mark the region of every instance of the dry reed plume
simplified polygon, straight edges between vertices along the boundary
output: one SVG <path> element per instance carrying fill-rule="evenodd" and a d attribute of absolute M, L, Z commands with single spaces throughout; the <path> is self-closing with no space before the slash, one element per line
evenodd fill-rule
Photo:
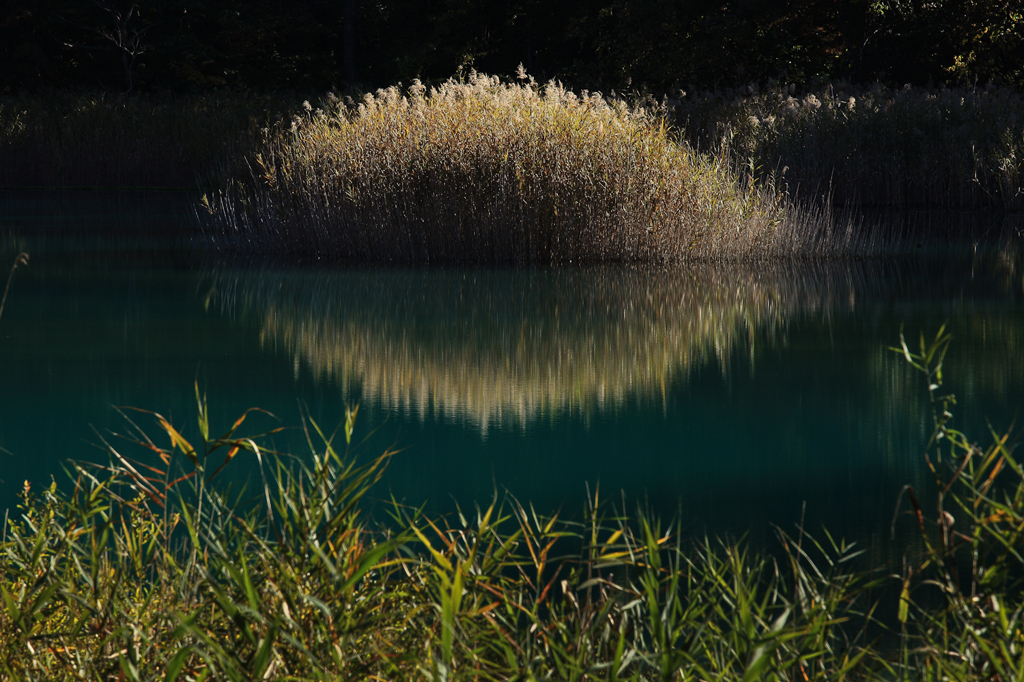
<path fill-rule="evenodd" d="M 722 159 L 704 156 L 673 140 L 663 121 L 649 111 L 591 93 L 575 94 L 552 82 L 541 88 L 523 75 L 522 84 L 501 83 L 499 79 L 472 73 L 467 82 L 450 81 L 428 91 L 417 82 L 404 94 L 394 87 L 366 96 L 358 107 L 347 108 L 335 100 L 297 117 L 255 158 L 253 177 L 237 182 L 205 205 L 207 232 L 225 251 L 280 250 L 361 261 L 526 263 L 664 261 L 697 258 L 742 258 L 819 249 L 818 233 L 806 224 L 797 229 L 785 209 L 785 198 L 770 183 L 741 185 Z"/>

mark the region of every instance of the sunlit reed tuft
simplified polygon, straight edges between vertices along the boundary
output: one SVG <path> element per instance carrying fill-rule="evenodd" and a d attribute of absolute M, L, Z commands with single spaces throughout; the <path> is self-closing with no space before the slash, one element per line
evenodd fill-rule
<path fill-rule="evenodd" d="M 465 83 L 451 80 L 429 91 L 417 83 L 404 92 L 395 87 L 369 95 L 352 108 L 328 99 L 321 108 L 298 114 L 252 162 L 253 177 L 237 179 L 222 194 L 204 199 L 203 217 L 209 236 L 227 251 L 264 250 L 364 261 L 429 263 L 446 262 L 512 263 L 677 261 L 687 259 L 734 259 L 846 249 L 843 236 L 824 222 L 798 215 L 770 180 L 741 182 L 724 158 L 698 154 L 676 141 L 658 114 L 592 93 L 575 94 L 555 82 L 511 84 L 474 72 Z"/>

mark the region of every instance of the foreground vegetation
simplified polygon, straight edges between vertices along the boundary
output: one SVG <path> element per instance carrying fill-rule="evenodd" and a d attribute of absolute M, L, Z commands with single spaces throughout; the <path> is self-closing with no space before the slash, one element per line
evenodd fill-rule
<path fill-rule="evenodd" d="M 855 569 L 856 549 L 828 537 L 819 544 L 799 527 L 794 535 L 778 532 L 781 546 L 774 558 L 739 544 L 683 540 L 674 524 L 663 524 L 641 511 L 629 518 L 594 494 L 581 521 L 543 515 L 511 498 L 449 519 L 435 519 L 392 502 L 389 521 L 379 525 L 364 514 L 368 491 L 382 475 L 391 453 L 360 462 L 353 454 L 354 409 L 337 438 L 306 422 L 312 456 L 295 461 L 263 450 L 264 436 L 241 437 L 238 431 L 255 413 L 244 413 L 221 437 L 211 433 L 205 399 L 198 397 L 198 441 L 190 440 L 159 415 L 152 415 L 170 445 L 161 446 L 126 416 L 128 433 L 107 439 L 109 465 L 73 465 L 70 493 L 53 485 L 37 494 L 26 484 L 19 511 L 5 524 L 0 561 L 0 664 L 6 679 L 612 679 L 747 680 L 904 679 L 1009 680 L 1024 673 L 1020 549 L 1024 527 L 1024 475 L 1004 435 L 983 451 L 949 426 L 951 396 L 941 395 L 942 361 L 950 339 L 940 331 L 932 343 L 898 349 L 927 378 L 935 430 L 924 463 L 935 474 L 934 514 L 922 507 L 923 491 L 907 490 L 908 522 L 919 529 L 919 540 L 906 549 L 904 565 L 867 573 Z M 220 476 L 233 459 L 244 457 L 259 475 L 253 493 L 233 492 Z M 880 601 L 870 601 L 868 589 L 885 582 L 896 588 Z"/>

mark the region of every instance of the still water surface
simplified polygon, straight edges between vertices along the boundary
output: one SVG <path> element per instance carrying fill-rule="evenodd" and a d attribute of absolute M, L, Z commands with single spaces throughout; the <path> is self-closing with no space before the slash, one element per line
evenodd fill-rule
<path fill-rule="evenodd" d="M 194 381 L 208 393 L 213 421 L 224 427 L 250 405 L 270 410 L 287 426 L 299 426 L 303 410 L 328 429 L 343 421 L 346 404 L 360 404 L 358 435 L 371 435 L 365 454 L 401 447 L 378 493 L 441 512 L 489 500 L 494 490 L 507 490 L 541 510 L 580 510 L 589 487 L 601 486 L 602 495 L 682 517 L 691 532 L 767 534 L 770 522 L 790 527 L 806 502 L 808 522 L 857 540 L 887 536 L 898 491 L 905 483 L 927 489 L 920 453 L 929 423 L 923 383 L 887 347 L 895 343 L 902 325 L 913 337 L 948 321 L 956 340 L 947 361 L 947 387 L 958 394 L 957 423 L 982 437 L 986 419 L 1005 430 L 1024 403 L 1024 286 L 1019 259 L 984 257 L 782 266 L 615 267 L 535 270 L 247 267 L 215 260 L 189 241 L 188 199 L 171 195 L 0 195 L 0 256 L 4 272 L 19 251 L 31 252 L 31 266 L 18 271 L 0 327 L 0 448 L 0 508 L 10 507 L 24 481 L 63 480 L 62 463 L 69 458 L 105 460 L 95 433 L 124 427 L 114 405 L 154 409 L 189 430 L 195 423 Z M 299 430 L 276 436 L 275 447 L 301 455 L 305 446 Z M 239 461 L 232 475 L 244 479 L 252 464 Z"/>

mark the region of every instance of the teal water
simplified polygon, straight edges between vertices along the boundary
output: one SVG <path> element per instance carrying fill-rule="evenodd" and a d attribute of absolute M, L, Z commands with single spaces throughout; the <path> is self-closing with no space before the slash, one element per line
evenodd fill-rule
<path fill-rule="evenodd" d="M 172 195 L 23 194 L 0 197 L 0 261 L 5 275 L 19 250 L 31 253 L 31 265 L 18 270 L 0 326 L 0 448 L 0 507 L 11 507 L 25 480 L 36 486 L 66 480 L 62 467 L 69 458 L 105 461 L 101 436 L 133 456 L 145 456 L 110 434 L 127 429 L 116 405 L 155 410 L 194 435 L 194 381 L 208 394 L 215 432 L 253 405 L 277 417 L 251 416 L 253 429 L 300 426 L 304 412 L 330 430 L 343 421 L 346 405 L 360 404 L 357 432 L 365 456 L 400 447 L 377 494 L 444 513 L 509 492 L 539 509 L 576 513 L 599 485 L 602 499 L 679 515 L 688 532 L 766 535 L 772 523 L 790 527 L 806 504 L 807 523 L 855 539 L 886 538 L 901 486 L 929 487 L 920 453 L 930 425 L 924 385 L 887 346 L 896 344 L 901 327 L 914 339 L 947 321 L 956 339 L 947 361 L 946 386 L 958 395 L 957 424 L 984 440 L 987 417 L 996 429 L 1007 429 L 1024 402 L 1024 282 L 1020 258 L 1000 254 L 840 264 L 519 270 L 344 268 L 239 265 L 205 254 L 188 233 L 188 198 Z M 300 456 L 307 451 L 299 429 L 275 435 L 271 446 Z M 239 482 L 254 472 L 252 461 L 237 460 L 230 474 Z M 157 434 L 151 416 L 129 412 L 138 425 Z"/>

